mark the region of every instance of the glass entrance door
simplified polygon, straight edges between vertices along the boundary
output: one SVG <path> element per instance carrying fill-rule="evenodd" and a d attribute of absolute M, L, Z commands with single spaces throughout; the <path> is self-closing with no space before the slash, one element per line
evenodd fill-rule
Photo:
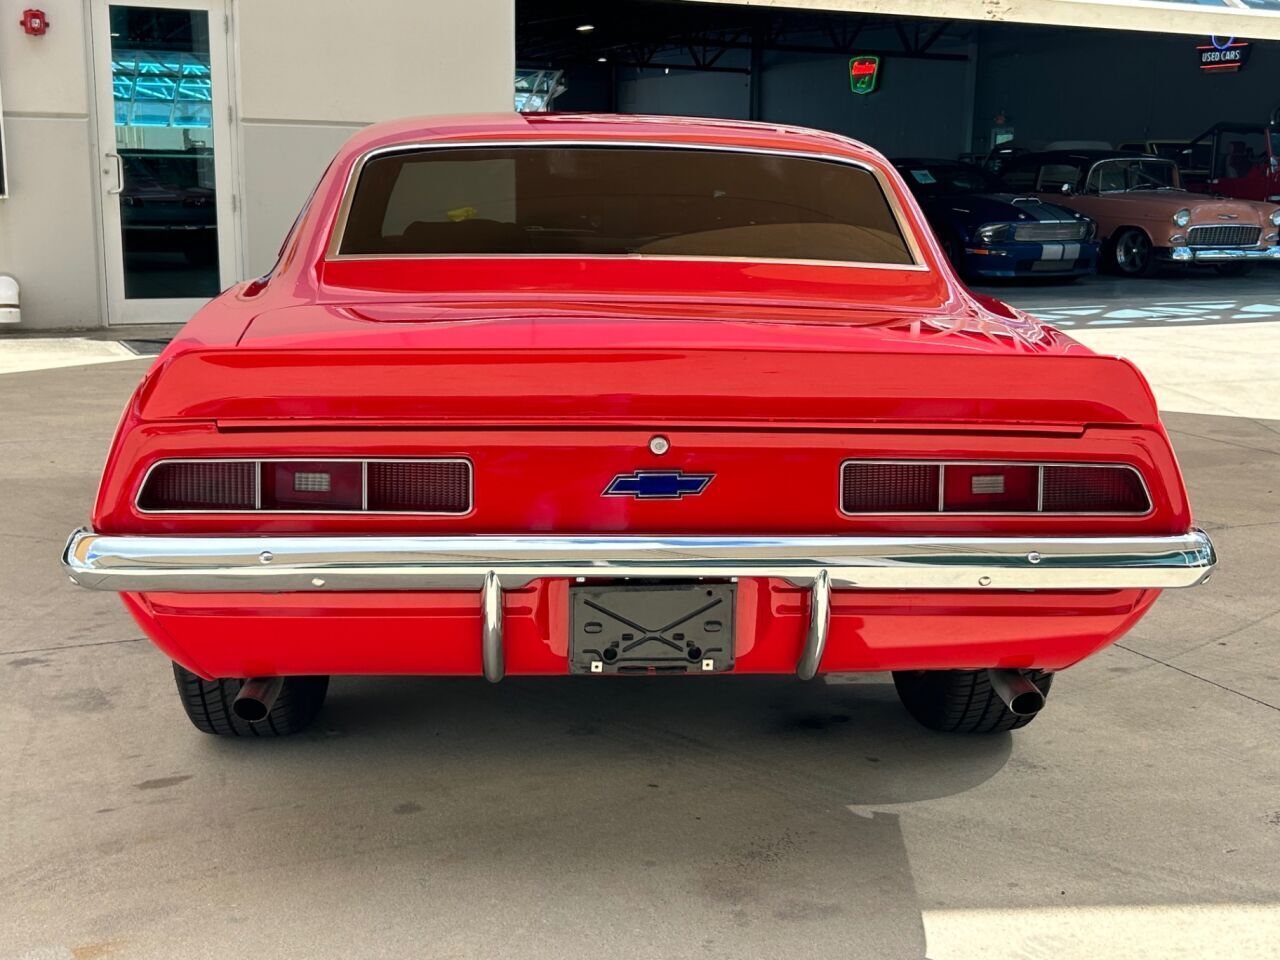
<path fill-rule="evenodd" d="M 225 40 L 223 0 L 142 0 L 126 5 L 99 3 L 94 6 L 94 47 L 98 84 L 98 132 L 109 323 L 184 322 L 199 306 L 233 281 L 238 273 L 232 219 Z"/>

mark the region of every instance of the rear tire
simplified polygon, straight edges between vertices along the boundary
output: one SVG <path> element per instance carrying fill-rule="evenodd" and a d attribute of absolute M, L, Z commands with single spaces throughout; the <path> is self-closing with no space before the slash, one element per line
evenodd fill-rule
<path fill-rule="evenodd" d="M 913 718 L 929 729 L 957 733 L 996 733 L 1020 728 L 1031 722 L 1035 716 L 1020 716 L 1011 712 L 991 687 L 986 670 L 953 670 L 949 671 L 902 671 L 893 673 L 896 690 L 901 701 Z M 1027 674 L 1029 680 L 1047 697 L 1053 678 L 1053 672 L 1032 671 Z"/>
<path fill-rule="evenodd" d="M 172 668 L 182 704 L 193 725 L 204 733 L 221 736 L 242 737 L 270 737 L 290 735 L 302 731 L 314 721 L 325 700 L 329 680 L 328 676 L 302 676 L 285 678 L 283 687 L 268 715 L 262 721 L 250 722 L 241 719 L 232 712 L 231 705 L 244 681 L 240 679 L 205 680 L 175 663 Z"/>

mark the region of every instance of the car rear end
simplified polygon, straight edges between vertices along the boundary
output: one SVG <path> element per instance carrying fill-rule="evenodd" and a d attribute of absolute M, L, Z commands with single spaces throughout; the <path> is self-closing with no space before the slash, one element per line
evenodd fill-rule
<path fill-rule="evenodd" d="M 247 703 L 241 719 L 295 730 L 307 717 L 278 703 L 317 705 L 324 688 L 301 681 L 333 674 L 533 675 L 893 672 L 913 713 L 936 676 L 957 677 L 945 697 L 983 677 L 981 729 L 1006 729 L 1035 710 L 1011 707 L 1042 696 L 1051 672 L 1073 664 L 1132 627 L 1163 589 L 1198 583 L 1215 563 L 1208 539 L 1194 528 L 1176 462 L 1145 382 L 1127 361 L 1094 355 L 1058 332 L 958 286 L 889 167 L 868 150 L 766 128 L 700 128 L 693 143 L 683 123 L 647 127 L 643 143 L 585 123 L 579 142 L 542 129 L 534 143 L 403 143 L 403 131 L 364 133 L 326 176 L 271 275 L 214 300 L 160 359 L 131 399 L 108 460 L 90 529 L 72 535 L 63 564 L 81 586 L 118 591 L 145 632 L 175 662 L 187 712 L 202 730 L 240 733 L 228 700 Z M 374 177 L 365 165 L 375 156 L 393 161 Z M 495 174 L 516 184 L 475 186 Z"/>
<path fill-rule="evenodd" d="M 119 434 L 89 533 L 71 542 L 67 564 L 79 583 L 119 590 L 148 633 L 176 660 L 205 677 L 268 673 L 553 674 L 572 672 L 776 672 L 814 671 L 1013 667 L 1057 670 L 1078 660 L 1132 626 L 1161 588 L 1195 583 L 1208 569 L 1207 541 L 1193 531 L 1177 467 L 1144 383 L 1127 362 L 1084 354 L 983 349 L 984 337 L 885 354 L 865 345 L 911 337 L 906 330 L 616 313 L 606 318 L 438 319 L 424 323 L 351 321 L 352 339 L 344 349 L 257 348 L 252 328 L 236 350 L 190 351 L 162 366 L 141 387 Z M 727 618 L 717 655 L 691 634 L 671 645 L 623 628 L 588 634 L 574 591 L 637 584 L 660 591 L 722 587 Z M 296 321 L 286 312 L 260 320 L 263 344 Z M 383 342 L 431 343 L 444 335 L 448 349 L 384 349 Z M 487 645 L 486 609 L 496 604 L 501 642 Z M 510 342 L 537 336 L 540 346 L 512 352 Z M 575 348 L 584 340 L 613 340 L 611 347 Z"/>

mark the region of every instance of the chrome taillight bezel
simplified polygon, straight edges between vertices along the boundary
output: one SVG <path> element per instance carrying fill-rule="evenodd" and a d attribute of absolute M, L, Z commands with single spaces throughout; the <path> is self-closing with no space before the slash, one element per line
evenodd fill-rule
<path fill-rule="evenodd" d="M 433 516 L 464 517 L 473 512 L 475 506 L 474 485 L 474 464 L 467 457 L 347 457 L 318 454 L 302 457 L 163 458 L 152 463 L 137 486 L 133 500 L 134 510 L 143 515 L 178 515 L 182 514 L 264 516 L 321 515 L 388 516 Z M 250 509 L 238 508 L 172 508 L 150 509 L 142 506 L 141 500 L 152 474 L 161 466 L 185 463 L 255 463 L 255 506 Z M 466 508 L 458 511 L 368 509 L 368 466 L 372 463 L 420 464 L 462 464 L 466 470 Z M 262 465 L 278 463 L 317 463 L 357 463 L 361 464 L 362 509 L 301 508 L 283 509 L 261 506 L 262 483 Z"/>
<path fill-rule="evenodd" d="M 842 516 L 853 518 L 910 516 L 915 517 L 1049 517 L 1140 518 L 1150 516 L 1155 508 L 1149 487 L 1141 470 L 1131 463 L 1107 461 L 1016 460 L 948 459 L 928 458 L 849 458 L 842 461 L 837 476 L 837 509 Z M 939 467 L 938 490 L 938 504 L 930 510 L 874 511 L 847 511 L 844 491 L 846 471 L 851 466 L 857 464 L 931 466 Z M 1043 509 L 1044 472 L 1045 467 L 1125 469 L 1136 476 L 1147 505 L 1144 511 L 1099 510 L 1095 511 L 1047 511 Z M 943 503 L 945 488 L 945 470 L 949 466 L 1037 467 L 1037 510 L 945 511 Z"/>

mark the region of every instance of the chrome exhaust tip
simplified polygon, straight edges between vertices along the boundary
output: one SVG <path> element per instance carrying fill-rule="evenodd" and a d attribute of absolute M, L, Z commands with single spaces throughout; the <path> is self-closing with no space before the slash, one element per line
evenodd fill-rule
<path fill-rule="evenodd" d="M 262 677 L 247 679 L 234 699 L 232 705 L 232 712 L 240 719 L 251 723 L 263 721 L 269 714 L 283 686 L 284 677 Z"/>
<path fill-rule="evenodd" d="M 1044 707 L 1046 700 L 1045 696 L 1021 670 L 988 669 L 988 678 L 992 688 L 1013 714 L 1020 716 L 1034 716 Z"/>

